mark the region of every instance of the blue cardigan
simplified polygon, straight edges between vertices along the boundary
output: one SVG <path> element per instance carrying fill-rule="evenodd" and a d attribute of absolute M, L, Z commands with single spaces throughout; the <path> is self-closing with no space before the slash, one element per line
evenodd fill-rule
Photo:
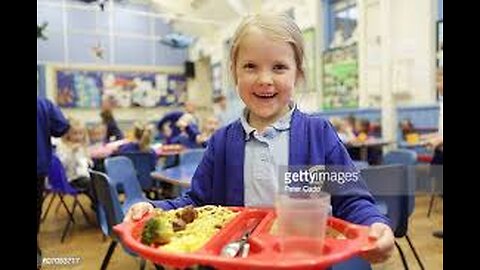
<path fill-rule="evenodd" d="M 70 126 L 68 121 L 63 114 L 59 107 L 55 105 L 49 100 L 45 98 L 37 97 L 37 169 L 37 176 L 43 176 L 47 175 L 52 157 L 52 153 L 51 136 L 58 137 L 63 136 L 68 130 Z"/>
<path fill-rule="evenodd" d="M 165 210 L 191 205 L 198 206 L 208 204 L 228 206 L 244 206 L 244 178 L 245 134 L 239 119 L 217 131 L 210 140 L 206 152 L 193 177 L 191 189 L 182 197 L 170 200 L 152 201 L 154 205 Z M 347 152 L 330 123 L 322 118 L 305 114 L 296 109 L 292 114 L 289 149 L 289 166 L 314 165 L 331 165 L 354 166 Z M 326 183 L 323 189 L 332 195 L 331 199 L 333 215 L 337 217 L 357 224 L 370 225 L 375 222 L 389 223 L 388 218 L 381 214 L 375 206 L 375 201 L 361 178 L 358 182 L 351 181 L 342 185 L 332 182 Z"/>

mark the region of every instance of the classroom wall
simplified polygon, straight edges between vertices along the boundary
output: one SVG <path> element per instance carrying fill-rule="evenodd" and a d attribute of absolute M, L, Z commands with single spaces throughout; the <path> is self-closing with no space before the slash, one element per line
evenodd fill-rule
<path fill-rule="evenodd" d="M 434 0 L 406 0 L 402 1 L 388 0 L 382 0 L 388 2 L 390 13 L 386 21 L 382 21 L 382 17 L 379 0 L 359 0 L 360 14 L 359 18 L 361 21 L 359 27 L 361 27 L 360 42 L 364 41 L 360 47 L 360 107 L 371 107 L 380 106 L 381 97 L 386 88 L 390 88 L 394 95 L 396 105 L 408 105 L 431 104 L 435 102 L 435 83 L 434 79 L 435 65 L 435 29 L 436 11 L 434 7 Z M 382 82 L 382 76 L 385 76 L 381 68 L 387 60 L 391 78 L 388 83 Z M 388 41 L 390 47 L 385 51 L 382 47 L 382 41 Z M 387 24 L 388 29 L 387 36 L 383 36 L 382 27 Z M 389 51 L 388 57 L 381 54 Z"/>
<path fill-rule="evenodd" d="M 83 64 L 120 65 L 178 66 L 183 64 L 187 57 L 188 53 L 186 49 L 175 49 L 160 43 L 160 37 L 172 31 L 171 27 L 164 22 L 164 18 L 157 16 L 153 16 L 149 4 L 130 4 L 113 1 L 107 1 L 103 13 L 96 3 L 86 4 L 79 1 L 37 0 L 37 24 L 48 23 L 45 33 L 49 40 L 37 40 L 37 62 L 44 63 Z M 96 58 L 91 48 L 100 43 L 104 50 L 103 59 Z"/>
<path fill-rule="evenodd" d="M 97 4 L 86 4 L 79 1 L 37 0 L 37 23 L 49 22 L 45 33 L 49 40 L 37 40 L 37 61 L 42 68 L 40 75 L 45 71 L 45 82 L 39 77 L 40 90 L 45 87 L 46 96 L 55 102 L 56 91 L 54 87 L 52 67 L 56 65 L 63 65 L 81 67 L 98 67 L 125 68 L 131 70 L 139 69 L 160 70 L 166 69 L 173 70 L 178 73 L 183 73 L 185 61 L 189 52 L 185 49 L 175 49 L 160 43 L 160 37 L 172 31 L 171 27 L 165 23 L 163 18 L 153 16 L 148 4 L 131 4 L 108 1 L 103 12 L 99 8 Z M 128 129 L 134 120 L 157 121 L 166 112 L 176 108 L 162 107 L 155 108 L 117 108 L 114 113 L 121 128 Z M 79 119 L 87 123 L 100 122 L 99 109 L 65 109 L 63 111 L 68 115 Z M 94 56 L 91 48 L 99 42 L 104 49 L 104 59 L 99 59 Z"/>

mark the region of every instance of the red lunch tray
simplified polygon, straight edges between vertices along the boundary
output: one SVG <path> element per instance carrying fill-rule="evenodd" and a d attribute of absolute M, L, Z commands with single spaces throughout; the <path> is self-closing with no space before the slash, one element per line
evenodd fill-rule
<path fill-rule="evenodd" d="M 374 241 L 368 237 L 368 227 L 353 224 L 331 216 L 328 220 L 328 226 L 344 235 L 346 239 L 339 239 L 327 236 L 324 243 L 322 256 L 317 256 L 305 253 L 305 255 L 292 257 L 287 253 L 280 252 L 280 245 L 278 236 L 270 234 L 270 230 L 276 217 L 274 209 L 245 208 L 241 207 L 229 207 L 233 210 L 240 212 L 237 216 L 207 242 L 204 247 L 193 253 L 173 253 L 142 244 L 139 239 L 140 232 L 148 216 L 135 223 L 122 223 L 115 226 L 114 230 L 120 238 L 123 244 L 140 256 L 157 264 L 183 268 L 194 265 L 207 265 L 219 269 L 324 269 L 334 264 L 348 259 L 360 253 L 374 248 Z M 221 250 L 224 245 L 240 238 L 249 226 L 259 220 L 261 220 L 249 238 L 250 250 L 248 257 L 244 258 L 229 258 L 219 256 Z M 303 239 L 298 243 L 302 246 L 312 244 L 313 240 Z"/>

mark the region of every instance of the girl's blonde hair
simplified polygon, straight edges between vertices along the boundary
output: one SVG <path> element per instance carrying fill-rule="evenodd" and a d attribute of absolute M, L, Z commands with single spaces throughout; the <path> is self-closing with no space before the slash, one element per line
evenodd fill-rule
<path fill-rule="evenodd" d="M 85 146 L 89 144 L 88 130 L 85 124 L 81 121 L 75 118 L 71 117 L 67 117 L 70 127 L 67 133 L 63 136 L 62 137 L 62 141 L 66 143 L 71 143 L 71 137 L 70 139 L 71 133 L 75 130 L 80 130 L 83 132 L 82 145 L 86 145 Z"/>
<path fill-rule="evenodd" d="M 152 129 L 148 124 L 140 122 L 136 122 L 134 126 L 134 137 L 139 141 L 139 145 L 140 151 L 145 152 L 147 152 L 150 148 L 150 146 L 152 138 Z"/>
<path fill-rule="evenodd" d="M 232 43 L 230 51 L 230 70 L 235 84 L 237 84 L 237 75 L 235 69 L 237 62 L 239 48 L 240 44 L 244 37 L 249 31 L 252 28 L 257 28 L 274 39 L 286 42 L 290 44 L 294 52 L 295 60 L 299 78 L 305 80 L 305 73 L 303 64 L 304 62 L 304 42 L 301 30 L 300 30 L 291 17 L 286 14 L 256 14 L 245 17 L 239 25 L 232 39 Z"/>

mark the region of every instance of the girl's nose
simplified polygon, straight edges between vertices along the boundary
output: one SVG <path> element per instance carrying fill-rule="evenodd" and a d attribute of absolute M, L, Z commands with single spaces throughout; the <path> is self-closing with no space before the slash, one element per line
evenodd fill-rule
<path fill-rule="evenodd" d="M 271 85 L 273 84 L 273 80 L 272 76 L 270 72 L 261 72 L 259 75 L 258 79 L 258 83 L 261 85 Z"/>

